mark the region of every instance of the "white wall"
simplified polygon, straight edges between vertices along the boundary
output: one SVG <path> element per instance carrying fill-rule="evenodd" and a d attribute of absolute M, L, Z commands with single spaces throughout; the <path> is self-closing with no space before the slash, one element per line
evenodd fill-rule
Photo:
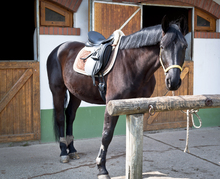
<path fill-rule="evenodd" d="M 198 38 L 194 39 L 194 95 L 201 94 L 220 94 L 220 43 L 220 39 L 196 39 Z"/>
<path fill-rule="evenodd" d="M 200 94 L 220 94 L 220 79 L 219 81 L 220 75 L 220 39 L 201 39 L 197 38 L 195 39 L 194 40 L 194 93 L 195 95 Z M 216 32 L 220 32 L 220 21 L 218 18 L 216 25 Z M 217 3 L 220 4 L 220 0 L 213 0 Z"/>
<path fill-rule="evenodd" d="M 76 28 L 80 28 L 81 31 L 80 36 L 62 35 L 40 35 L 40 58 L 39 56 L 40 62 L 40 99 L 41 109 L 51 109 L 53 108 L 52 97 L 49 87 L 48 83 L 46 67 L 46 61 L 48 56 L 53 49 L 60 44 L 66 41 L 79 41 L 84 42 L 87 40 L 88 26 L 88 1 L 82 1 L 82 2 L 77 12 L 74 16 L 74 27 Z M 82 106 L 87 106 L 87 104 L 82 102 Z"/>
<path fill-rule="evenodd" d="M 219 4 L 220 4 L 220 0 L 212 0 L 214 1 Z"/>

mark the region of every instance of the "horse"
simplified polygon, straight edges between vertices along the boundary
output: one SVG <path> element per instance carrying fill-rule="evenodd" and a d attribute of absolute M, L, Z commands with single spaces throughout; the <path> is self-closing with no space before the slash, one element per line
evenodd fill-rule
<path fill-rule="evenodd" d="M 185 18 L 181 18 L 177 21 L 171 23 L 166 16 L 162 20 L 161 24 L 155 26 L 144 28 L 139 31 L 127 36 L 122 36 L 119 47 L 115 63 L 111 71 L 104 77 L 107 85 L 106 90 L 106 103 L 100 95 L 97 87 L 93 85 L 91 77 L 80 74 L 73 70 L 73 65 L 76 57 L 79 52 L 86 44 L 79 42 L 66 42 L 56 47 L 49 55 L 47 61 L 47 67 L 49 86 L 53 96 L 54 112 L 54 124 L 55 134 L 61 150 L 60 159 L 61 163 L 69 162 L 69 159 L 79 159 L 76 148 L 74 147 L 73 126 L 77 109 L 80 106 L 81 100 L 95 104 L 107 104 L 110 100 L 131 98 L 144 97 L 150 97 L 154 90 L 156 82 L 154 73 L 161 65 L 164 69 L 165 75 L 165 83 L 168 90 L 177 90 L 181 84 L 181 80 L 180 76 L 185 57 L 185 51 L 187 47 L 187 43 L 184 37 L 185 32 L 187 27 Z M 102 178 L 106 179 L 110 178 L 106 166 L 106 157 L 109 145 L 112 140 L 115 127 L 119 116 L 110 116 L 105 109 L 103 130 L 101 144 L 96 161 L 98 172 L 98 178 Z M 70 97 L 67 109 L 64 108 L 67 90 L 69 93 Z M 66 117 L 66 131 L 65 128 L 65 115 Z M 96 85 L 98 82 L 98 78 L 96 78 Z"/>

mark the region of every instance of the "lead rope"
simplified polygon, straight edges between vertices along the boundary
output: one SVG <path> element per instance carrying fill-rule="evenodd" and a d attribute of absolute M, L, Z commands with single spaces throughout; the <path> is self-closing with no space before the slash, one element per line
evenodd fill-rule
<path fill-rule="evenodd" d="M 198 129 L 199 127 L 200 129 L 202 125 L 202 121 L 200 117 L 197 113 L 199 111 L 198 109 L 196 110 L 192 109 L 188 109 L 186 112 L 182 110 L 180 111 L 183 113 L 187 115 L 187 126 L 186 141 L 186 145 L 184 150 L 185 154 L 186 152 L 189 153 L 190 153 L 188 145 L 189 141 L 189 121 L 190 115 L 191 113 L 191 118 L 193 126 Z M 196 126 L 194 120 L 193 114 L 195 114 L 199 122 L 199 126 Z M 174 97 L 175 95 L 174 91 L 173 90 L 172 93 Z"/>

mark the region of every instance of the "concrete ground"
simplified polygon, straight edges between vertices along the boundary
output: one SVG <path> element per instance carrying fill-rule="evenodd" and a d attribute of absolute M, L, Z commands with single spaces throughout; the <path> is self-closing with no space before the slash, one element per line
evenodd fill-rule
<path fill-rule="evenodd" d="M 191 153 L 184 153 L 186 130 L 176 130 L 162 131 L 154 133 L 144 132 L 143 174 L 143 178 L 156 179 L 175 179 L 179 178 L 184 179 L 215 179 L 220 178 L 220 127 L 216 127 L 214 128 L 210 128 L 194 129 L 190 130 L 189 148 Z M 97 170 L 95 160 L 99 150 L 101 138 L 96 138 L 94 139 L 76 140 L 75 145 L 81 158 L 78 160 L 72 160 L 67 164 L 61 164 L 59 161 L 59 150 L 58 143 L 26 145 L 20 146 L 14 146 L 10 147 L 2 144 L 0 146 L 0 179 L 63 179 L 97 179 Z M 115 136 L 109 148 L 107 159 L 107 168 L 112 179 L 122 179 L 125 174 L 125 136 Z"/>

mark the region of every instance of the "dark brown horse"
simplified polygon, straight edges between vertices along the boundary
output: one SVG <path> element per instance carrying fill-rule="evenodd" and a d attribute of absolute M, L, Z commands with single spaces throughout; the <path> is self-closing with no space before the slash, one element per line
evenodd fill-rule
<path fill-rule="evenodd" d="M 187 21 L 183 18 L 176 23 L 169 23 L 164 17 L 161 25 L 145 28 L 131 35 L 122 37 L 114 66 L 110 73 L 104 77 L 107 85 L 106 96 L 106 103 L 111 100 L 116 99 L 121 99 L 139 97 L 151 97 L 156 83 L 154 73 L 162 64 L 165 72 L 165 81 L 166 85 L 169 90 L 177 90 L 181 84 L 180 74 L 182 69 L 181 68 L 184 62 L 185 54 L 185 50 L 187 47 L 187 43 L 184 37 L 184 33 Z M 73 63 L 78 53 L 86 44 L 78 42 L 67 42 L 60 45 L 53 50 L 49 56 L 47 62 L 47 68 L 50 88 L 53 96 L 55 123 L 56 131 L 60 141 L 61 157 L 61 162 L 68 162 L 70 158 L 78 158 L 73 142 L 73 138 L 72 127 L 76 112 L 80 104 L 81 100 L 91 103 L 98 104 L 105 104 L 99 93 L 98 88 L 93 85 L 91 77 L 79 74 L 73 70 Z M 109 178 L 108 172 L 105 165 L 108 147 L 112 139 L 115 127 L 117 123 L 118 117 L 110 116 L 105 110 L 105 116 L 102 137 L 102 143 L 96 160 L 99 171 L 98 178 Z M 67 109 L 64 111 L 65 97 L 67 89 L 70 94 L 70 100 Z M 64 129 L 65 123 L 65 114 L 66 116 L 66 130 Z M 98 79 L 95 80 L 98 84 Z"/>

